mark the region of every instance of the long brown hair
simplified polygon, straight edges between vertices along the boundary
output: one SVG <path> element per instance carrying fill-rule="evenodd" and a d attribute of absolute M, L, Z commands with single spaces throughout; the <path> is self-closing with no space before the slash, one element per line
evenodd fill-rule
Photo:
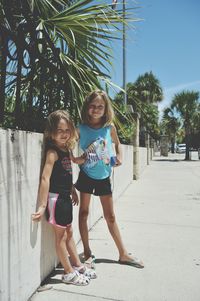
<path fill-rule="evenodd" d="M 86 97 L 81 111 L 81 115 L 82 121 L 84 124 L 88 124 L 90 123 L 90 119 L 88 113 L 88 109 L 90 104 L 95 98 L 100 97 L 102 98 L 105 104 L 105 112 L 103 117 L 102 118 L 102 126 L 106 126 L 112 124 L 113 119 L 114 117 L 114 113 L 111 102 L 106 92 L 101 90 L 94 90 Z"/>
<path fill-rule="evenodd" d="M 48 117 L 46 123 L 46 127 L 44 132 L 45 144 L 46 146 L 49 145 L 53 144 L 52 137 L 55 133 L 57 129 L 59 121 L 62 119 L 64 119 L 67 123 L 70 129 L 70 137 L 66 144 L 66 150 L 70 150 L 74 148 L 77 139 L 77 135 L 75 127 L 70 117 L 68 112 L 65 110 L 59 110 L 52 112 Z"/>

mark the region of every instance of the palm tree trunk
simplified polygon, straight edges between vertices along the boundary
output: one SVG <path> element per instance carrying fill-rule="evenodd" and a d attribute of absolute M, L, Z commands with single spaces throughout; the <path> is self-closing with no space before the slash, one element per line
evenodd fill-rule
<path fill-rule="evenodd" d="M 189 138 L 190 138 L 189 134 L 190 132 L 188 127 L 186 127 L 185 130 L 185 134 L 186 148 L 185 160 L 189 161 L 191 158 L 190 157 L 189 142 Z"/>
<path fill-rule="evenodd" d="M 171 140 L 171 153 L 173 153 L 174 155 L 175 151 L 175 137 L 172 137 Z"/>

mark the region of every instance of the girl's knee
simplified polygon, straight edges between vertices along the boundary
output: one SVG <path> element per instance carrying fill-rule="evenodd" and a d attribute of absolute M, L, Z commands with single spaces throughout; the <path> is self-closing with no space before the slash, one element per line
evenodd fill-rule
<path fill-rule="evenodd" d="M 89 213 L 89 211 L 84 209 L 85 210 L 81 209 L 83 210 L 80 209 L 79 214 L 79 218 L 83 220 L 87 220 Z"/>
<path fill-rule="evenodd" d="M 66 243 L 67 238 L 67 234 L 65 231 L 64 234 L 61 236 L 57 236 L 56 239 L 56 245 L 59 247 L 61 244 Z"/>
<path fill-rule="evenodd" d="M 67 240 L 71 239 L 73 236 L 73 230 L 72 226 L 70 226 L 66 228 L 66 232 Z"/>
<path fill-rule="evenodd" d="M 112 224 L 115 223 L 116 220 L 115 215 L 114 213 L 106 216 L 105 215 L 105 219 L 108 224 Z"/>

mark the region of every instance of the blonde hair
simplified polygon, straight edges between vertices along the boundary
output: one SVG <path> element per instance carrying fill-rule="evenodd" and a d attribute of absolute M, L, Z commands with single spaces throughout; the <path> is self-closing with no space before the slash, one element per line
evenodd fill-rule
<path fill-rule="evenodd" d="M 69 127 L 70 131 L 70 137 L 66 144 L 66 149 L 70 150 L 74 148 L 77 138 L 77 133 L 74 125 L 73 122 L 70 117 L 68 112 L 64 110 L 59 110 L 52 112 L 48 117 L 46 123 L 46 127 L 44 132 L 45 144 L 46 148 L 51 147 L 49 146 L 53 145 L 53 141 L 52 137 L 55 133 L 57 129 L 59 121 L 62 119 L 64 119 L 67 123 Z"/>
<path fill-rule="evenodd" d="M 88 124 L 90 123 L 90 119 L 88 113 L 88 109 L 90 104 L 95 98 L 100 97 L 102 98 L 105 104 L 105 110 L 104 115 L 102 118 L 102 126 L 106 126 L 112 124 L 113 119 L 114 117 L 114 113 L 111 102 L 106 92 L 105 92 L 101 90 L 94 90 L 86 97 L 81 111 L 81 115 L 82 121 L 84 124 Z"/>

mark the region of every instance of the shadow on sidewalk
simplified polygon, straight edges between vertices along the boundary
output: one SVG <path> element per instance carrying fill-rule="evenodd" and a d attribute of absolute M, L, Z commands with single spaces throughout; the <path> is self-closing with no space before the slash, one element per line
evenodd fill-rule
<path fill-rule="evenodd" d="M 118 264 L 120 263 L 116 260 L 114 260 L 103 258 L 96 258 L 95 260 L 95 264 L 103 263 L 114 264 Z"/>
<path fill-rule="evenodd" d="M 43 286 L 49 284 L 55 284 L 62 283 L 61 277 L 58 276 L 64 274 L 64 270 L 60 264 L 41 282 L 41 286 Z"/>
<path fill-rule="evenodd" d="M 62 264 L 58 264 L 58 266 L 42 281 L 40 287 L 38 291 L 41 290 L 45 290 L 50 288 L 46 287 L 48 285 L 52 285 L 62 283 L 61 276 L 64 272 L 64 270 L 61 265 Z M 103 263 L 112 264 L 119 264 L 119 262 L 115 260 L 112 260 L 104 258 L 99 258 L 95 260 L 96 265 L 97 264 Z"/>
<path fill-rule="evenodd" d="M 59 263 L 57 267 L 42 281 L 39 289 L 37 290 L 39 291 L 46 290 L 51 288 L 53 287 L 49 287 L 46 285 L 50 285 L 62 283 L 61 276 L 63 273 L 64 275 L 64 270 L 61 264 Z M 110 259 L 102 258 L 96 258 L 95 260 L 95 264 L 105 263 L 108 264 L 123 264 L 119 262 L 120 261 Z M 122 263 L 125 265 L 129 265 L 133 267 L 138 268 L 138 267 L 128 263 Z M 82 254 L 80 254 L 78 255 L 81 257 Z"/>
<path fill-rule="evenodd" d="M 161 162 L 159 161 L 166 162 L 182 162 L 186 160 L 182 159 L 161 159 L 157 158 L 152 160 L 155 162 Z"/>
<path fill-rule="evenodd" d="M 179 162 L 177 163 L 184 162 L 196 162 L 200 160 L 196 159 L 192 159 L 188 160 L 182 159 L 160 159 L 156 158 L 156 160 L 154 157 L 153 161 L 156 162 L 168 162 L 166 163 L 171 162 Z"/>
<path fill-rule="evenodd" d="M 127 261 L 123 261 L 125 262 L 120 261 L 112 260 L 104 258 L 98 258 L 96 259 L 95 260 L 95 264 L 101 263 L 116 264 L 124 265 L 129 266 L 136 268 L 143 269 L 144 267 L 144 266 L 134 260 L 134 262 L 132 261 L 133 262 Z"/>

